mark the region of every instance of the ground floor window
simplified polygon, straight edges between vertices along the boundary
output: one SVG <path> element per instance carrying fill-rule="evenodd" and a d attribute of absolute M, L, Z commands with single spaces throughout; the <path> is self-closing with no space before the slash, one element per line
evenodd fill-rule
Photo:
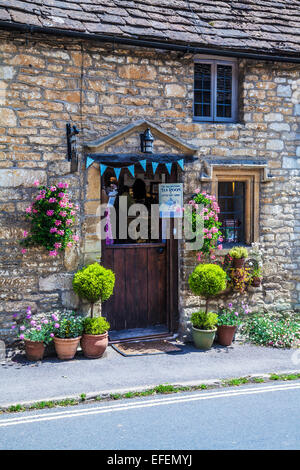
<path fill-rule="evenodd" d="M 261 169 L 235 169 L 223 167 L 214 167 L 213 174 L 212 191 L 217 197 L 218 203 L 220 207 L 220 214 L 219 218 L 222 223 L 221 229 L 224 241 L 224 246 L 240 245 L 247 244 L 257 241 L 259 234 L 259 190 L 261 175 L 260 176 Z"/>

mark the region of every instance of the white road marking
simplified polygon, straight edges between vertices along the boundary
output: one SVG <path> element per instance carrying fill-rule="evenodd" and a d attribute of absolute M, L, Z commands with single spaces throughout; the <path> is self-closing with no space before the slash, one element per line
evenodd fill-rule
<path fill-rule="evenodd" d="M 4 427 L 13 425 L 30 423 L 46 421 L 83 416 L 91 415 L 142 408 L 190 402 L 209 399 L 239 396 L 279 391 L 300 389 L 300 383 L 295 384 L 287 384 L 267 386 L 259 388 L 251 388 L 244 390 L 231 390 L 211 392 L 202 392 L 188 396 L 178 396 L 166 397 L 159 399 L 148 400 L 144 402 L 137 402 L 121 404 L 107 405 L 109 406 L 104 405 L 84 410 L 80 409 L 59 411 L 46 414 L 38 414 L 22 417 L 11 417 L 7 419 L 0 420 L 0 427 Z"/>

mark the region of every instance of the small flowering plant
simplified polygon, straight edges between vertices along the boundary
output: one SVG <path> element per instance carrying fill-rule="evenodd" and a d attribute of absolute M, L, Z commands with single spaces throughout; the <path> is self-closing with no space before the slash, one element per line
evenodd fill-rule
<path fill-rule="evenodd" d="M 250 284 L 252 279 L 250 271 L 250 268 L 246 267 L 242 267 L 242 268 L 231 269 L 230 274 L 231 280 L 231 284 L 234 290 L 243 293 L 247 290 L 247 288 Z"/>
<path fill-rule="evenodd" d="M 51 341 L 54 336 L 52 332 L 52 327 L 51 323 L 47 318 L 43 318 L 38 320 L 33 319 L 31 309 L 32 308 L 28 307 L 25 315 L 14 314 L 14 323 L 11 328 L 18 331 L 19 339 L 24 340 L 28 340 L 36 342 L 42 342 L 46 345 Z"/>
<path fill-rule="evenodd" d="M 51 315 L 52 321 L 52 330 L 55 337 L 64 339 L 73 338 L 77 338 L 82 335 L 83 329 L 83 317 L 75 315 L 75 312 L 64 312 L 62 313 L 56 312 Z"/>
<path fill-rule="evenodd" d="M 205 191 L 201 192 L 196 188 L 194 197 L 187 203 L 192 207 L 191 218 L 192 229 L 194 233 L 197 227 L 203 226 L 203 245 L 201 250 L 198 254 L 198 262 L 216 259 L 214 252 L 216 248 L 221 249 L 223 240 L 221 232 L 219 229 L 222 224 L 219 220 L 218 216 L 220 209 L 215 196 L 207 194 Z"/>
<path fill-rule="evenodd" d="M 77 206 L 70 202 L 68 192 L 67 194 L 68 183 L 60 182 L 55 186 L 48 187 L 39 185 L 39 181 L 35 181 L 34 185 L 40 190 L 34 201 L 26 210 L 26 218 L 31 221 L 31 228 L 30 233 L 26 231 L 23 232 L 23 239 L 20 243 L 25 248 L 22 248 L 22 254 L 26 253 L 26 248 L 30 246 L 43 246 L 48 250 L 49 256 L 56 257 L 59 251 L 63 251 L 66 247 L 70 247 L 78 240 L 78 236 L 74 235 L 72 226 L 74 225 Z"/>
<path fill-rule="evenodd" d="M 248 307 L 243 301 L 242 303 L 239 307 L 239 305 L 233 306 L 233 304 L 229 302 L 228 306 L 220 310 L 218 318 L 218 325 L 234 326 L 238 326 L 241 322 L 241 315 L 250 313 L 249 305 Z"/>

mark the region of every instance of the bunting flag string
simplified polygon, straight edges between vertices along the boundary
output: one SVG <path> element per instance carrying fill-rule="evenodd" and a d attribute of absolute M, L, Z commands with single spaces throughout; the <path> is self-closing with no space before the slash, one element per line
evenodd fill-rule
<path fill-rule="evenodd" d="M 119 180 L 119 178 L 121 171 L 122 168 L 115 168 L 114 166 L 114 170 L 117 180 Z"/>
<path fill-rule="evenodd" d="M 166 163 L 165 165 L 170 175 L 171 173 L 172 165 L 172 161 L 171 163 Z"/>
<path fill-rule="evenodd" d="M 103 175 L 107 167 L 107 165 L 100 163 L 100 167 L 101 177 Z"/>
<path fill-rule="evenodd" d="M 134 165 L 131 165 L 126 168 L 129 170 L 133 177 L 135 177 L 134 170 Z"/>
<path fill-rule="evenodd" d="M 104 174 L 107 168 L 111 168 L 114 170 L 117 180 L 119 179 L 122 169 L 126 167 L 134 179 L 135 175 L 135 165 L 140 164 L 146 173 L 147 160 L 145 159 L 136 162 L 127 166 L 118 167 L 114 167 L 107 165 L 103 163 L 100 163 L 100 170 L 101 176 Z M 172 168 L 173 163 L 177 163 L 183 171 L 184 169 L 184 158 L 176 161 L 164 163 L 155 161 L 148 161 L 152 166 L 153 175 L 155 174 L 159 164 L 164 164 L 169 174 L 171 174 Z M 93 164 L 95 160 L 92 157 L 88 156 L 86 158 L 86 170 Z"/>
<path fill-rule="evenodd" d="M 152 162 L 152 165 L 153 173 L 154 175 L 159 164 L 158 162 Z"/>
<path fill-rule="evenodd" d="M 146 166 L 147 160 L 140 160 L 139 162 L 142 167 L 143 167 L 144 171 L 146 171 Z"/>
<path fill-rule="evenodd" d="M 87 169 L 91 166 L 94 161 L 91 157 L 88 156 L 86 160 L 86 169 Z"/>

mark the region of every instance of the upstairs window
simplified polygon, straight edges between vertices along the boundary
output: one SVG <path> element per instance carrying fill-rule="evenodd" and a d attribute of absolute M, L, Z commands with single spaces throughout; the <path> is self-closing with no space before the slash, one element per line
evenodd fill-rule
<path fill-rule="evenodd" d="M 194 70 L 194 121 L 235 122 L 237 119 L 237 63 L 233 60 L 228 61 L 208 59 L 195 62 Z"/>

